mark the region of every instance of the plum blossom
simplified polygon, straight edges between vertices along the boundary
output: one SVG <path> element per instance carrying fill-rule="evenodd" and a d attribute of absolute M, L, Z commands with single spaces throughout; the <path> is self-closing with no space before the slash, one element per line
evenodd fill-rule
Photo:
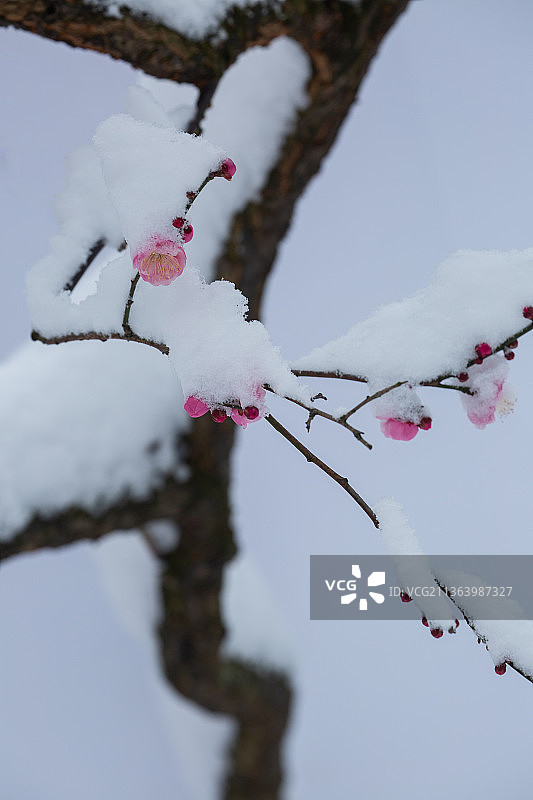
<path fill-rule="evenodd" d="M 186 255 L 180 244 L 169 239 L 161 238 L 153 238 L 141 249 L 136 251 L 133 257 L 133 264 L 143 279 L 153 285 L 168 285 L 183 272 L 186 262 Z"/>
<path fill-rule="evenodd" d="M 516 401 L 513 393 L 509 386 L 505 384 L 509 368 L 502 354 L 498 354 L 470 369 L 468 385 L 474 395 L 462 394 L 461 399 L 469 419 L 477 428 L 482 429 L 494 422 L 496 411 L 500 414 L 506 414 L 511 412 Z"/>
<path fill-rule="evenodd" d="M 195 396 L 189 396 L 184 405 L 184 409 L 193 419 L 202 416 L 210 411 L 214 421 L 218 423 L 223 423 L 228 415 L 238 427 L 246 428 L 248 424 L 263 417 L 264 415 L 264 401 L 266 393 L 262 386 L 257 386 L 252 389 L 250 394 L 255 404 L 251 404 L 244 407 L 224 406 L 219 403 L 215 403 L 209 404 L 200 398 Z"/>
<path fill-rule="evenodd" d="M 203 415 L 209 411 L 209 407 L 200 399 L 193 396 L 189 396 L 184 404 L 184 408 L 191 418 L 197 418 Z"/>
<path fill-rule="evenodd" d="M 409 441 L 417 435 L 419 428 L 415 423 L 392 418 L 381 419 L 380 424 L 381 430 L 385 437 L 401 441 Z"/>
<path fill-rule="evenodd" d="M 417 434 L 419 429 L 428 431 L 432 425 L 432 420 L 430 415 L 413 388 L 407 384 L 405 384 L 385 394 L 373 403 L 373 413 L 380 422 L 380 428 L 385 437 L 400 441 L 411 441 Z"/>

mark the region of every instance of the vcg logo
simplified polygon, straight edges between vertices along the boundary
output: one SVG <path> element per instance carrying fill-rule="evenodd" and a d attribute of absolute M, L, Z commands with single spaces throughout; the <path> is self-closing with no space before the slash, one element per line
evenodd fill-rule
<path fill-rule="evenodd" d="M 385 584 L 385 571 L 375 571 L 370 574 L 365 582 L 361 580 L 361 571 L 358 564 L 353 564 L 351 568 L 352 578 L 344 579 L 335 579 L 331 580 L 325 579 L 325 583 L 329 592 L 336 590 L 340 593 L 340 601 L 342 605 L 347 605 L 353 603 L 359 595 L 359 611 L 367 611 L 368 607 L 368 600 L 366 594 L 377 604 L 382 604 L 386 598 L 382 593 L 371 591 L 365 592 L 366 588 L 381 586 Z M 357 580 L 361 581 L 359 591 L 357 588 Z"/>

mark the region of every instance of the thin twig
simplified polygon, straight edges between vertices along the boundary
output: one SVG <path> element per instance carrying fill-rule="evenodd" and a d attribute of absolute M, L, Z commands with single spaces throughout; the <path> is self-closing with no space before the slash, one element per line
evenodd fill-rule
<path fill-rule="evenodd" d="M 128 298 L 125 306 L 122 325 L 123 330 L 126 337 L 130 338 L 133 336 L 133 332 L 129 324 L 129 318 L 134 295 L 136 287 L 140 278 L 140 274 L 138 271 L 131 282 Z"/>
<path fill-rule="evenodd" d="M 165 355 L 169 355 L 169 349 L 166 344 L 153 341 L 139 336 L 133 333 L 129 335 L 117 332 L 105 333 L 101 333 L 92 331 L 81 333 L 72 333 L 51 337 L 46 337 L 34 330 L 31 334 L 32 340 L 41 342 L 48 345 L 55 345 L 75 341 L 87 341 L 96 340 L 104 342 L 110 340 L 121 340 L 139 343 L 150 346 L 158 350 Z"/>
<path fill-rule="evenodd" d="M 345 373 L 339 370 L 330 371 L 316 370 L 309 370 L 291 369 L 293 374 L 298 377 L 336 378 L 337 379 L 349 380 L 363 383 L 367 383 L 368 379 L 363 377 L 354 375 L 349 373 Z"/>
<path fill-rule="evenodd" d="M 339 422 L 345 422 L 356 412 L 367 404 L 393 390 L 407 383 L 407 381 L 398 381 L 396 383 L 381 389 L 373 394 L 368 396 L 354 407 L 339 418 Z"/>
<path fill-rule="evenodd" d="M 311 423 L 315 416 L 319 416 L 338 424 L 350 431 L 358 441 L 364 445 L 367 449 L 371 450 L 372 446 L 364 437 L 363 432 L 353 427 L 346 421 L 320 409 L 314 407 L 310 407 L 306 404 L 289 396 L 284 396 L 285 399 L 308 411 L 309 415 L 306 423 L 306 427 L 309 433 L 310 429 Z M 264 386 L 269 391 L 276 393 L 267 385 Z"/>
<path fill-rule="evenodd" d="M 317 466 L 342 487 L 355 501 L 367 515 L 371 520 L 375 527 L 379 529 L 379 523 L 375 513 L 359 494 L 355 491 L 346 478 L 341 476 L 308 449 L 276 419 L 271 414 L 265 415 L 265 420 L 300 452 L 305 457 L 307 461 L 313 463 Z"/>
<path fill-rule="evenodd" d="M 95 242 L 95 243 L 90 249 L 86 259 L 78 268 L 76 272 L 65 284 L 63 288 L 64 291 L 72 292 L 79 282 L 91 264 L 105 246 L 105 240 L 102 238 Z"/>

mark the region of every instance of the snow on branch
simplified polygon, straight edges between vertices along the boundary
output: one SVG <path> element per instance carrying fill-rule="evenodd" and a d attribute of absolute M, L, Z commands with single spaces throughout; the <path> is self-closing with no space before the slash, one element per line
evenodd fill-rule
<path fill-rule="evenodd" d="M 319 371 L 357 376 L 373 385 L 386 385 L 401 381 L 418 384 L 460 374 L 477 358 L 476 345 L 487 342 L 493 352 L 518 336 L 524 325 L 522 310 L 533 302 L 533 249 L 506 253 L 495 251 L 461 251 L 450 257 L 438 268 L 427 286 L 405 300 L 383 306 L 365 321 L 356 324 L 344 335 L 315 349 L 292 364 L 299 372 Z"/>
<path fill-rule="evenodd" d="M 449 611 L 453 604 L 475 634 L 479 643 L 484 643 L 494 662 L 496 674 L 503 675 L 509 666 L 533 683 L 533 621 L 524 619 L 516 603 L 506 598 L 498 600 L 498 606 L 489 597 L 473 594 L 459 596 L 446 588 L 464 583 L 471 587 L 483 587 L 485 583 L 473 575 L 434 569 L 431 564 L 431 556 L 425 556 L 416 536 L 409 524 L 401 506 L 389 497 L 378 502 L 375 507 L 385 548 L 395 564 L 398 579 L 403 590 L 400 598 L 405 602 L 414 602 L 420 609 L 423 624 L 428 627 L 435 638 L 441 638 L 445 630 L 454 634 L 460 622 Z M 434 583 L 442 590 L 434 596 L 411 598 L 408 593 L 408 586 L 432 586 Z M 502 619 L 502 610 L 509 605 L 510 620 Z M 394 557 L 414 554 L 418 558 L 406 561 Z M 494 619 L 486 619 L 494 611 Z"/>

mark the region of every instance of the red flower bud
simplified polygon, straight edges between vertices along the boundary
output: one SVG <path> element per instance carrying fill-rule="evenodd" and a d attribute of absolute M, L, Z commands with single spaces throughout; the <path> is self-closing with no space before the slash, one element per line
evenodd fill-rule
<path fill-rule="evenodd" d="M 211 415 L 213 420 L 218 423 L 223 423 L 226 418 L 226 412 L 224 409 L 220 409 L 216 408 L 211 411 Z"/>
<path fill-rule="evenodd" d="M 256 419 L 259 415 L 259 411 L 257 407 L 253 406 L 247 406 L 244 410 L 244 414 L 248 419 L 252 421 Z"/>
<path fill-rule="evenodd" d="M 432 419 L 429 417 L 423 417 L 420 421 L 418 425 L 419 428 L 423 430 L 428 430 L 431 428 L 432 424 Z"/>
<path fill-rule="evenodd" d="M 468 372 L 462 372 L 457 376 L 459 381 L 463 383 L 467 381 L 469 377 Z"/>
<path fill-rule="evenodd" d="M 422 623 L 425 627 L 429 627 L 429 624 L 427 618 L 424 616 L 421 621 L 422 621 Z"/>
<path fill-rule="evenodd" d="M 236 166 L 232 159 L 226 158 L 222 163 L 220 169 L 221 175 L 227 180 L 231 180 L 236 172 Z"/>
<path fill-rule="evenodd" d="M 443 635 L 443 630 L 440 628 L 432 628 L 430 631 L 432 636 L 435 638 L 441 638 Z"/>
<path fill-rule="evenodd" d="M 487 342 L 483 342 L 475 346 L 475 350 L 478 356 L 483 359 L 491 355 L 492 353 L 492 348 Z"/>
<path fill-rule="evenodd" d="M 533 320 L 533 306 L 527 306 L 523 308 L 523 317 L 530 320 Z"/>
<path fill-rule="evenodd" d="M 402 591 L 400 594 L 400 598 L 402 602 L 407 603 L 411 602 L 412 598 L 405 592 Z"/>
<path fill-rule="evenodd" d="M 495 670 L 496 674 L 501 675 L 505 674 L 507 666 L 505 662 L 502 663 L 497 665 L 495 665 Z"/>

